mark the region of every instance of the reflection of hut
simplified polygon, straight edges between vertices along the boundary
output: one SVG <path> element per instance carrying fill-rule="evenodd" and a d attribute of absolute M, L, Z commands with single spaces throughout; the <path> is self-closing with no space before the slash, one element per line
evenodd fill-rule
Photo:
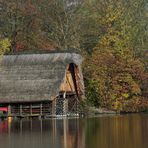
<path fill-rule="evenodd" d="M 45 115 L 66 114 L 75 111 L 77 107 L 77 103 L 82 97 L 84 91 L 83 80 L 80 66 L 82 61 L 82 57 L 78 54 L 74 53 L 51 53 L 47 54 L 37 54 L 15 55 L 10 55 L 4 56 L 1 62 L 0 71 L 0 106 L 4 107 L 8 107 L 8 114 L 11 116 L 25 116 Z"/>

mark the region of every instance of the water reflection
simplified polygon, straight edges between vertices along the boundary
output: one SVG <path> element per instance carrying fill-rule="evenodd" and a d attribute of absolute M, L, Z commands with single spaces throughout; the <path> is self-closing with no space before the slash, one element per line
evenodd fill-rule
<path fill-rule="evenodd" d="M 46 119 L 42 120 L 36 119 L 25 119 L 19 120 L 10 118 L 6 120 L 0 121 L 0 148 L 59 148 L 120 148 L 147 148 L 148 144 L 148 114 L 136 114 L 134 115 L 126 115 L 106 116 L 90 118 L 72 119 Z"/>
<path fill-rule="evenodd" d="M 119 115 L 121 116 L 117 116 L 98 118 L 93 118 L 91 121 L 90 118 L 87 122 L 87 129 L 86 138 L 88 142 L 87 143 L 86 147 L 89 148 L 99 148 L 97 147 L 104 148 L 144 148 L 148 147 L 148 140 L 147 142 L 148 136 L 148 115 Z"/>
<path fill-rule="evenodd" d="M 0 121 L 0 147 L 5 148 L 14 148 L 18 147 L 20 148 L 24 147 L 33 148 L 42 148 L 40 147 L 47 148 L 83 148 L 86 146 L 83 146 L 84 144 L 82 137 L 83 137 L 82 132 L 85 131 L 81 129 L 83 129 L 83 125 L 80 123 L 78 119 L 74 119 L 70 120 L 65 118 L 66 119 L 56 119 L 48 120 L 30 119 L 28 120 L 24 119 L 20 120 L 16 120 L 14 119 L 10 121 L 8 120 Z"/>

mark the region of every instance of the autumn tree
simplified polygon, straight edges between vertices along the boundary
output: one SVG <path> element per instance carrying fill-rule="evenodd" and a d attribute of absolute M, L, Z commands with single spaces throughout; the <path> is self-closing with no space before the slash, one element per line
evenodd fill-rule
<path fill-rule="evenodd" d="M 86 81 L 86 89 L 87 89 L 86 93 L 89 100 L 94 100 L 93 104 L 96 105 L 95 102 L 99 102 L 102 106 L 106 107 L 120 111 L 137 111 L 140 105 L 142 96 L 142 91 L 141 87 L 144 76 L 144 67 L 140 60 L 136 59 L 135 52 L 135 43 L 134 43 L 137 39 L 137 30 L 143 29 L 141 25 L 137 26 L 134 16 L 135 12 L 136 14 L 140 8 L 139 5 L 145 5 L 145 1 L 140 1 L 136 0 L 137 4 L 133 7 L 127 2 L 121 0 L 119 1 L 112 0 L 106 1 L 100 1 L 102 0 L 90 4 L 93 9 L 96 20 L 96 22 L 100 24 L 102 32 L 101 30 L 98 40 L 98 43 L 94 49 L 91 56 L 88 55 L 86 59 L 84 69 L 85 73 L 84 74 Z M 132 15 L 128 13 L 132 10 Z M 93 95 L 94 91 L 98 95 Z M 132 23 L 136 24 L 135 28 Z"/>
<path fill-rule="evenodd" d="M 28 0 L 24 1 L 18 0 L 10 0 L 4 1 L 6 0 L 1 0 L 1 13 L 0 17 L 1 23 L 1 27 L 0 31 L 2 35 L 3 36 L 9 38 L 11 41 L 11 48 L 12 52 L 15 52 L 20 50 L 39 49 L 49 49 L 51 48 L 50 43 L 47 42 L 47 39 L 43 32 L 41 30 L 41 24 L 40 26 L 41 21 L 40 16 L 40 12 L 38 11 L 37 2 L 37 1 Z"/>

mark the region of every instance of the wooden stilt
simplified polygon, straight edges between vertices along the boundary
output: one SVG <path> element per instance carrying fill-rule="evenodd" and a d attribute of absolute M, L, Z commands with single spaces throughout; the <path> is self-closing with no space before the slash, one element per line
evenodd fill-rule
<path fill-rule="evenodd" d="M 42 116 L 42 103 L 40 103 L 40 116 Z"/>
<path fill-rule="evenodd" d="M 52 115 L 55 116 L 56 114 L 56 97 L 52 102 Z"/>
<path fill-rule="evenodd" d="M 20 106 L 20 116 L 22 116 L 22 103 Z"/>
<path fill-rule="evenodd" d="M 30 116 L 32 116 L 32 104 L 30 104 Z"/>
<path fill-rule="evenodd" d="M 68 112 L 68 99 L 64 99 L 63 102 L 63 113 L 65 116 Z"/>
<path fill-rule="evenodd" d="M 12 116 L 11 115 L 11 105 L 9 103 L 8 108 L 8 117 Z"/>

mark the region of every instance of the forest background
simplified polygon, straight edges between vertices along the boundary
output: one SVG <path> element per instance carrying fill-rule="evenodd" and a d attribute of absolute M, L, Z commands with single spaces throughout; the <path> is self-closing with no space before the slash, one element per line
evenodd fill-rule
<path fill-rule="evenodd" d="M 105 108 L 117 111 L 132 112 L 142 111 L 148 108 L 148 0 L 0 0 L 0 55 L 6 54 L 27 53 L 25 52 L 36 53 L 42 51 L 46 52 L 50 51 L 65 51 L 69 52 L 73 51 L 78 52 L 83 55 L 84 59 L 83 66 L 83 71 L 84 77 L 86 98 L 85 105 Z"/>

